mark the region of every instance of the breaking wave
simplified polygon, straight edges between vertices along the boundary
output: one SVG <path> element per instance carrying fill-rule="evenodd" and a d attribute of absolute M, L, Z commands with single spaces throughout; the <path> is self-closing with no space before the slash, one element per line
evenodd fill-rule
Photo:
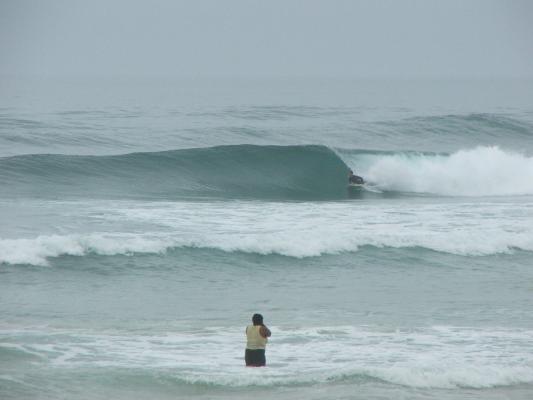
<path fill-rule="evenodd" d="M 145 254 L 162 254 L 172 250 L 189 249 L 201 249 L 221 251 L 228 253 L 244 253 L 264 255 L 279 255 L 298 258 L 313 257 L 360 251 L 362 248 L 370 246 L 377 248 L 422 248 L 433 251 L 465 256 L 480 256 L 507 253 L 517 250 L 533 251 L 533 241 L 529 232 L 501 234 L 488 237 L 481 232 L 453 232 L 437 235 L 430 233 L 405 234 L 401 232 L 352 234 L 345 232 L 335 234 L 329 230 L 319 229 L 315 233 L 306 235 L 290 232 L 275 235 L 263 234 L 236 235 L 231 233 L 196 236 L 159 234 L 104 233 L 58 235 L 45 235 L 32 239 L 0 239 L 0 264 L 26 264 L 40 266 L 48 266 L 51 259 L 63 256 L 86 256 L 92 254 L 106 256 Z"/>
<path fill-rule="evenodd" d="M 497 147 L 478 147 L 471 149 L 461 150 L 451 154 L 444 154 L 409 152 L 392 153 L 376 152 L 355 152 L 345 151 L 340 153 L 349 165 L 359 165 L 358 171 L 368 180 L 384 191 L 390 191 L 451 196 L 479 196 L 528 195 L 533 194 L 533 158 L 522 154 L 503 150 Z"/>
<path fill-rule="evenodd" d="M 346 175 L 349 168 L 364 176 L 372 187 L 386 193 L 399 192 L 404 195 L 423 194 L 450 196 L 480 196 L 533 195 L 533 157 L 495 147 L 480 147 L 462 150 L 449 154 L 409 152 L 388 152 L 365 150 L 332 149 L 320 145 L 278 146 L 237 145 L 109 156 L 29 155 L 0 158 L 0 182 L 5 197 L 86 198 L 126 198 L 173 199 L 196 198 L 298 200 L 338 200 L 350 197 L 346 187 Z"/>

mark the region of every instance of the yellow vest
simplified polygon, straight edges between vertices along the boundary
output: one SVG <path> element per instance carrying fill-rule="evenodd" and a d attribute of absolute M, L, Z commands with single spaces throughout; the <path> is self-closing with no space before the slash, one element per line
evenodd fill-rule
<path fill-rule="evenodd" d="M 261 325 L 250 325 L 246 327 L 247 343 L 246 348 L 252 350 L 265 349 L 268 339 L 261 336 L 260 331 Z"/>

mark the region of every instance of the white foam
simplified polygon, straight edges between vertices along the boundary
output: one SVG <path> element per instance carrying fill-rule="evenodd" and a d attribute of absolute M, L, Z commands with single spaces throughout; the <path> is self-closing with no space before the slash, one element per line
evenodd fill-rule
<path fill-rule="evenodd" d="M 143 334 L 100 333 L 73 331 L 51 332 L 36 332 L 24 331 L 25 349 L 33 354 L 39 354 L 48 361 L 50 368 L 118 368 L 156 370 L 188 383 L 203 383 L 228 386 L 303 384 L 351 379 L 378 379 L 391 383 L 420 388 L 450 388 L 463 387 L 482 388 L 533 382 L 533 354 L 530 350 L 533 339 L 533 331 L 498 328 L 482 329 L 455 327 L 437 327 L 403 331 L 386 331 L 364 327 L 343 326 L 339 327 L 320 327 L 312 329 L 272 327 L 273 335 L 267 350 L 268 367 L 263 369 L 251 369 L 243 367 L 243 352 L 244 340 L 242 327 L 208 329 L 191 332 L 171 332 L 159 335 Z M 11 340 L 17 337 L 17 332 L 0 332 Z M 0 347 L 10 344 L 2 341 Z"/>
<path fill-rule="evenodd" d="M 515 152 L 505 151 L 497 147 L 478 147 L 470 150 L 462 150 L 447 156 L 431 156 L 420 154 L 404 154 L 373 156 L 366 159 L 364 169 L 357 167 L 367 180 L 374 183 L 383 190 L 434 194 L 450 196 L 491 196 L 514 195 L 533 195 L 533 158 Z M 351 164 L 358 163 L 354 160 L 346 160 Z"/>
<path fill-rule="evenodd" d="M 93 234 L 51 235 L 41 235 L 34 239 L 6 239 L 0 240 L 0 262 L 11 264 L 28 264 L 42 266 L 47 266 L 49 258 L 65 255 L 76 256 L 81 256 L 93 253 L 103 255 L 113 255 L 139 253 L 155 253 L 163 251 L 174 244 L 164 238 L 152 238 L 148 235 L 100 233 Z"/>
<path fill-rule="evenodd" d="M 0 239 L 0 263 L 46 265 L 51 258 L 64 255 L 81 256 L 89 254 L 112 255 L 127 255 L 135 253 L 160 253 L 172 248 L 190 247 L 263 254 L 277 254 L 294 257 L 308 257 L 357 251 L 363 246 L 404 248 L 418 247 L 460 255 L 486 255 L 509 252 L 518 249 L 533 251 L 533 207 L 525 203 L 477 203 L 453 202 L 437 205 L 409 201 L 375 204 L 346 202 L 334 203 L 269 203 L 247 202 L 221 203 L 139 203 L 95 205 L 84 207 L 77 205 L 79 221 L 88 221 L 95 215 L 109 227 L 116 226 L 125 231 L 109 232 L 69 233 L 61 235 L 41 235 L 34 238 Z M 128 226 L 145 227 L 138 232 L 132 232 Z"/>

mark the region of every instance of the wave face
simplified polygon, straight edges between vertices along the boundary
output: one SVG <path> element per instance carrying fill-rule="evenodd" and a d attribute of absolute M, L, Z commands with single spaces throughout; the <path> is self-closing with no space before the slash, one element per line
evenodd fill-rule
<path fill-rule="evenodd" d="M 351 166 L 373 186 L 383 193 L 398 192 L 405 194 L 428 194 L 442 196 L 484 196 L 533 195 L 533 157 L 493 147 L 478 147 L 449 154 L 336 149 L 318 145 L 294 146 L 269 146 L 239 145 L 108 156 L 27 155 L 0 159 L 0 181 L 6 197 L 138 198 L 163 199 L 198 198 L 288 200 L 325 200 L 346 199 L 351 195 L 346 191 L 346 173 Z"/>
<path fill-rule="evenodd" d="M 7 197 L 27 197 L 149 198 L 166 199 L 193 198 L 217 198 L 295 200 L 347 199 L 346 173 L 351 166 L 374 187 L 383 192 L 394 192 L 451 196 L 533 195 L 533 157 L 493 147 L 479 147 L 448 154 L 338 149 L 334 151 L 328 147 L 315 145 L 301 146 L 269 146 L 239 145 L 108 156 L 26 155 L 0 159 L 0 182 Z"/>
<path fill-rule="evenodd" d="M 107 156 L 29 155 L 11 157 L 0 159 L 0 183 L 6 188 L 5 193 L 12 196 L 71 196 L 95 198 L 106 197 L 126 197 L 172 198 L 187 197 L 282 199 L 334 199 L 345 195 L 345 180 L 348 167 L 332 150 L 323 146 L 266 146 L 238 145 L 147 153 L 135 153 L 123 155 Z"/>

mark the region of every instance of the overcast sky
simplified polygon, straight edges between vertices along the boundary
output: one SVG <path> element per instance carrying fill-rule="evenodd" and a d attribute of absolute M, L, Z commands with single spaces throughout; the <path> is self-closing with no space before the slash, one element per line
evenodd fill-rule
<path fill-rule="evenodd" d="M 264 0 L 214 1 L 194 0 L 189 1 L 153 0 L 149 1 L 77 0 L 56 1 L 0 0 L 0 74 L 60 76 L 110 75 L 183 76 L 301 76 L 350 77 L 533 77 L 533 1 L 522 0 L 362 1 Z"/>

